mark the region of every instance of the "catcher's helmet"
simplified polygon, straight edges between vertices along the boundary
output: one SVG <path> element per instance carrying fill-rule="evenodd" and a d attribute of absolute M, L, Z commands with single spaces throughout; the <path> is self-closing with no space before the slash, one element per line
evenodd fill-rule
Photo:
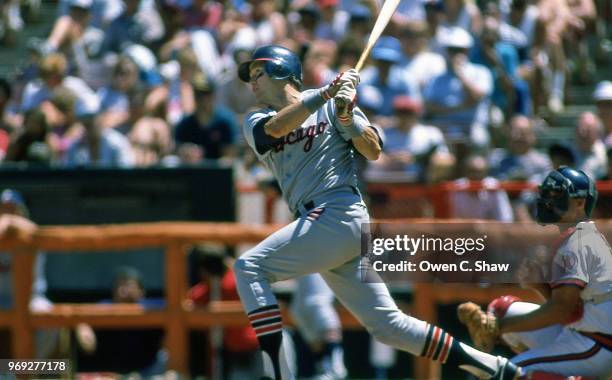
<path fill-rule="evenodd" d="M 287 48 L 275 45 L 267 45 L 259 48 L 254 51 L 251 60 L 244 62 L 239 66 L 238 73 L 239 78 L 245 82 L 250 82 L 250 76 L 249 69 L 251 63 L 255 61 L 265 61 L 264 70 L 269 77 L 276 79 L 293 79 L 300 88 L 302 84 L 302 70 L 300 61 L 296 54 Z"/>
<path fill-rule="evenodd" d="M 597 191 L 593 180 L 581 170 L 577 170 L 563 166 L 557 170 L 551 171 L 540 186 L 537 202 L 536 220 L 540 223 L 545 224 L 554 223 L 560 220 L 563 214 L 569 210 L 569 198 L 582 198 L 586 199 L 584 210 L 586 216 L 590 217 L 597 199 Z"/>

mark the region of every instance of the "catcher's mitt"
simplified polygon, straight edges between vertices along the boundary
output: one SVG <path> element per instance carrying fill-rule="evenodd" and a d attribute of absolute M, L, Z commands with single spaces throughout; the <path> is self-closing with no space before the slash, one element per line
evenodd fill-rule
<path fill-rule="evenodd" d="M 460 322 L 467 326 L 471 338 L 476 348 L 485 352 L 491 352 L 500 334 L 498 320 L 493 314 L 485 313 L 477 304 L 470 302 L 459 305 L 457 311 Z"/>

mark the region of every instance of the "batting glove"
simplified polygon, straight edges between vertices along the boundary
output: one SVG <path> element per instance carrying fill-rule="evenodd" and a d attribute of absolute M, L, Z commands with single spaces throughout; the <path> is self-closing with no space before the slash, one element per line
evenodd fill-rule
<path fill-rule="evenodd" d="M 321 94 L 326 101 L 335 97 L 342 86 L 348 85 L 352 85 L 355 89 L 360 80 L 359 73 L 355 69 L 351 69 L 344 72 L 338 74 L 334 80 L 328 85 L 322 88 Z"/>
<path fill-rule="evenodd" d="M 356 103 L 357 95 L 356 89 L 351 82 L 347 82 L 339 89 L 335 97 L 336 112 L 336 116 L 340 123 L 340 124 L 344 126 L 351 125 L 353 120 L 353 110 Z"/>

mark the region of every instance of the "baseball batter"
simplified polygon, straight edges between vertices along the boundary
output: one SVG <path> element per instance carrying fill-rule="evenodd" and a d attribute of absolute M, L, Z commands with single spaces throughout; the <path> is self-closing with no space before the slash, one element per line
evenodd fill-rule
<path fill-rule="evenodd" d="M 291 210 L 296 214 L 296 220 L 273 234 L 236 260 L 234 270 L 241 299 L 262 348 L 266 370 L 263 379 L 294 379 L 285 363 L 282 345 L 282 323 L 280 310 L 270 286 L 273 282 L 318 272 L 341 301 L 379 341 L 408 352 L 459 367 L 482 378 L 513 379 L 520 374 L 520 369 L 506 359 L 483 353 L 456 340 L 440 328 L 406 315 L 399 310 L 384 284 L 362 282 L 359 269 L 360 255 L 361 224 L 369 221 L 368 212 L 356 187 L 355 155 L 360 154 L 371 160 L 377 159 L 381 150 L 380 139 L 362 112 L 354 106 L 359 75 L 354 69 L 342 73 L 331 84 L 320 89 L 301 92 L 301 64 L 296 55 L 286 48 L 275 46 L 266 46 L 256 49 L 251 60 L 239 65 L 239 78 L 250 83 L 261 108 L 247 116 L 244 127 L 245 140 L 273 173 Z M 334 98 L 341 99 L 346 107 L 336 109 Z"/>
<path fill-rule="evenodd" d="M 595 205 L 597 194 L 593 181 L 583 172 L 566 167 L 562 167 L 547 176 L 540 187 L 537 212 L 538 223 L 558 225 L 561 233 L 552 251 L 549 283 L 544 283 L 541 271 L 536 268 L 527 268 L 522 277 L 530 283 L 524 285 L 538 291 L 546 301 L 543 306 L 522 302 L 517 297 L 505 296 L 492 301 L 488 309 L 497 317 L 498 331 L 504 341 L 521 353 L 511 360 L 525 370 L 532 379 L 557 379 L 549 374 L 559 375 L 558 379 L 564 379 L 568 376 L 591 376 L 600 379 L 612 379 L 612 249 L 593 222 L 588 220 Z M 473 325 L 471 331 L 478 335 L 478 331 Z"/>

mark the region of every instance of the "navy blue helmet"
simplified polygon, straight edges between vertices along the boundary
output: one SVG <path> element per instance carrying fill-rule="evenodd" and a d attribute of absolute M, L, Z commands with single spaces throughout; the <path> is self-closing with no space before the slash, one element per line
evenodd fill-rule
<path fill-rule="evenodd" d="M 539 195 L 537 201 L 537 206 L 536 219 L 539 223 L 546 224 L 558 222 L 564 213 L 568 211 L 570 198 L 582 198 L 586 199 L 584 208 L 585 216 L 590 217 L 594 208 L 597 198 L 597 192 L 594 181 L 585 173 L 581 170 L 577 170 L 563 166 L 556 170 L 550 172 L 539 188 Z"/>
<path fill-rule="evenodd" d="M 276 79 L 293 79 L 301 88 L 302 82 L 302 70 L 300 61 L 297 55 L 287 48 L 275 45 L 267 45 L 256 49 L 253 54 L 251 60 L 244 62 L 239 66 L 238 73 L 239 78 L 245 82 L 250 82 L 250 71 L 249 73 L 250 64 L 255 61 L 265 61 L 264 70 L 269 77 Z"/>

